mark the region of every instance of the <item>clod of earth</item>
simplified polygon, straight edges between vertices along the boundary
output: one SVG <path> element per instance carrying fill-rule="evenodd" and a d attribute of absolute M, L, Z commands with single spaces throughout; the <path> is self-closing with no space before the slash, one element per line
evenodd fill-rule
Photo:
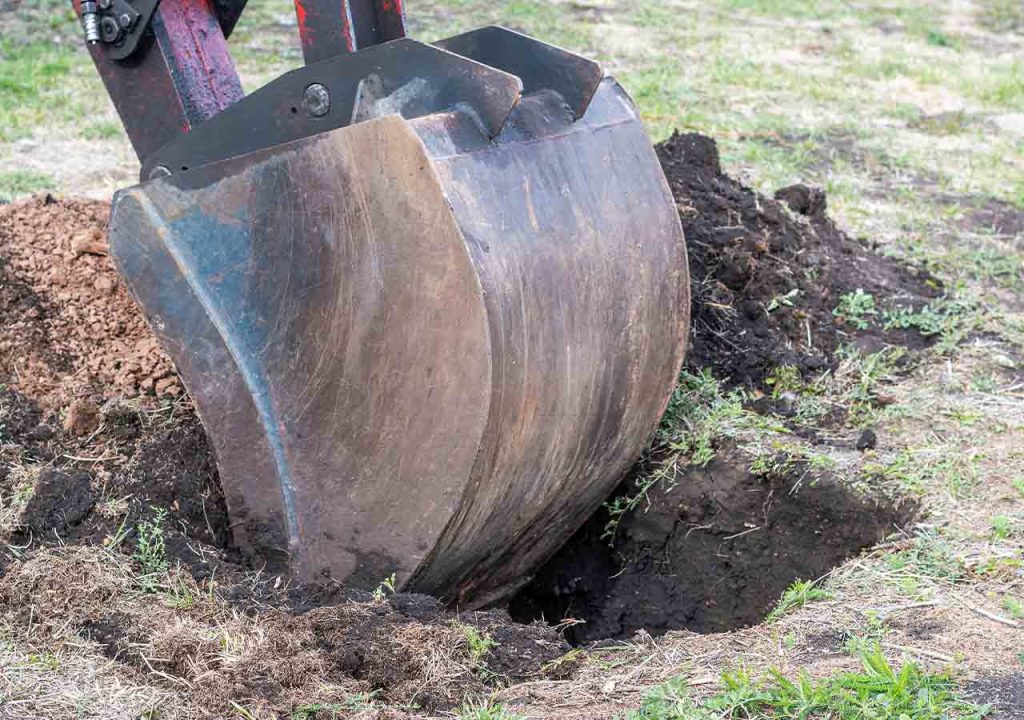
<path fill-rule="evenodd" d="M 694 133 L 674 135 L 656 148 L 679 209 L 688 248 L 692 291 L 692 326 L 686 366 L 696 369 L 707 367 L 732 384 L 764 388 L 764 379 L 781 366 L 795 366 L 807 377 L 835 367 L 838 346 L 849 343 L 872 352 L 888 343 L 913 348 L 925 347 L 930 341 L 914 331 L 873 327 L 861 330 L 843 325 L 833 313 L 842 295 L 860 290 L 906 308 L 920 308 L 939 293 L 936 280 L 882 255 L 838 229 L 826 213 L 827 201 L 823 191 L 798 185 L 777 191 L 775 200 L 760 195 L 722 172 L 715 141 Z"/>
<path fill-rule="evenodd" d="M 64 429 L 74 435 L 79 436 L 89 435 L 99 427 L 100 421 L 100 411 L 96 404 L 87 400 L 79 400 L 71 404 L 67 409 L 64 424 Z"/>
<path fill-rule="evenodd" d="M 94 505 L 94 495 L 91 488 L 91 476 L 85 472 L 74 472 L 68 473 L 50 469 L 42 470 L 34 488 L 33 493 L 23 512 L 21 524 L 38 535 L 56 538 L 64 536 L 67 530 L 80 522 Z"/>

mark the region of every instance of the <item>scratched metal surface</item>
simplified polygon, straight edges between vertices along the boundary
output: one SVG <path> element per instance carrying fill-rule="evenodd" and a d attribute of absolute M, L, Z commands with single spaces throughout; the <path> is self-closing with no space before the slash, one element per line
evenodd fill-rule
<path fill-rule="evenodd" d="M 461 499 L 484 427 L 490 392 L 490 348 L 480 287 L 463 242 L 421 143 L 405 122 L 393 116 L 299 142 L 286 151 L 262 153 L 125 191 L 115 199 L 110 236 L 117 264 L 177 366 L 214 444 L 237 544 L 255 556 L 288 561 L 302 579 L 330 576 L 370 587 L 394 571 L 407 578 L 433 546 Z"/>
<path fill-rule="evenodd" d="M 673 201 L 636 112 L 617 84 L 608 78 L 579 122 L 557 93 L 539 92 L 523 98 L 493 142 L 461 112 L 442 113 L 410 122 L 391 115 L 131 188 L 115 199 L 110 240 L 121 271 L 178 368 L 214 443 L 237 544 L 255 558 L 269 560 L 306 580 L 328 576 L 369 588 L 395 570 L 403 587 L 438 594 L 467 607 L 487 604 L 515 589 L 600 504 L 638 455 L 664 409 L 681 362 L 688 322 L 688 284 L 684 244 Z"/>
<path fill-rule="evenodd" d="M 436 147 L 435 166 L 464 236 L 484 291 L 492 348 L 492 399 L 488 422 L 467 494 L 433 554 L 414 579 L 414 587 L 467 607 L 486 605 L 508 595 L 528 580 L 533 569 L 559 547 L 604 500 L 638 456 L 664 410 L 683 358 L 689 322 L 689 283 L 685 246 L 674 202 L 645 131 L 628 96 L 611 78 L 604 80 L 581 122 L 554 122 L 557 99 L 545 95 L 523 98 L 504 136 L 471 152 L 443 153 L 452 132 L 427 120 L 417 126 L 428 147 Z"/>

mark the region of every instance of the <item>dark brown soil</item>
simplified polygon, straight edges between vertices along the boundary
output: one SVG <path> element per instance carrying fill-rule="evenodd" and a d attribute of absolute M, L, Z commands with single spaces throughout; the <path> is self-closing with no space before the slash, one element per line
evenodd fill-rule
<path fill-rule="evenodd" d="M 514 623 L 504 611 L 456 615 L 420 595 L 377 598 L 329 584 L 296 588 L 269 572 L 254 576 L 231 551 L 229 526 L 210 446 L 181 386 L 105 255 L 106 204 L 44 196 L 0 208 L 0 384 L 0 513 L 7 550 L 0 551 L 0 601 L 6 615 L 32 624 L 36 631 L 72 632 L 97 642 L 126 669 L 188 683 L 197 706 L 220 717 L 231 714 L 226 698 L 275 713 L 289 712 L 296 699 L 330 701 L 321 688 L 377 693 L 381 699 L 443 710 L 506 679 L 549 678 L 573 672 L 572 663 L 546 667 L 569 648 L 548 625 Z M 825 476 L 811 478 L 801 467 L 783 477 L 752 477 L 745 461 L 725 450 L 707 469 L 686 469 L 678 484 L 653 495 L 651 510 L 625 518 L 611 550 L 599 536 L 606 517 L 598 512 L 512 606 L 517 619 L 583 617 L 589 622 L 569 632 L 575 641 L 626 634 L 642 626 L 655 633 L 674 627 L 715 629 L 756 622 L 793 578 L 814 578 L 859 548 L 876 541 L 906 514 L 878 498 L 857 496 Z M 851 330 L 831 315 L 840 295 L 858 288 L 913 305 L 935 293 L 923 279 L 839 232 L 825 215 L 825 196 L 806 187 L 789 188 L 781 195 L 792 209 L 756 194 L 721 173 L 713 141 L 696 135 L 676 136 L 659 148 L 687 233 L 694 287 L 694 326 L 689 363 L 741 384 L 758 387 L 775 367 L 788 363 L 809 374 L 828 368 L 840 343 L 923 345 L 917 335 Z M 139 595 L 135 551 L 139 522 L 156 517 L 154 507 L 168 512 L 162 526 L 172 577 L 194 589 L 193 609 L 170 608 L 164 597 Z M 494 641 L 481 659 L 470 650 L 464 624 L 477 628 Z M 263 639 L 223 659 L 233 632 Z M 773 300 L 795 290 L 793 304 L 770 309 Z M 32 494 L 21 507 L 15 502 L 27 483 Z"/>
<path fill-rule="evenodd" d="M 539 619 L 556 622 L 569 618 L 586 622 L 568 628 L 567 637 L 575 643 L 629 636 L 641 628 L 654 635 L 681 628 L 699 632 L 720 632 L 759 623 L 789 585 L 797 579 L 816 580 L 849 557 L 879 541 L 906 523 L 917 509 L 913 504 L 896 502 L 876 493 L 861 493 L 827 473 L 813 471 L 802 461 L 765 476 L 750 472 L 751 456 L 727 446 L 705 467 L 682 468 L 672 485 L 658 485 L 649 494 L 647 509 L 624 516 L 611 543 L 604 537 L 609 515 L 600 510 L 541 570 L 509 606 L 513 617 L 523 621 Z"/>
<path fill-rule="evenodd" d="M 845 325 L 833 313 L 842 295 L 861 289 L 893 306 L 918 308 L 938 293 L 938 282 L 872 250 L 868 245 L 841 232 L 826 214 L 827 204 L 823 191 L 798 185 L 780 190 L 774 199 L 761 196 L 722 172 L 714 140 L 698 134 L 677 134 L 656 148 L 677 202 L 687 241 L 692 288 L 692 329 L 686 364 L 692 368 L 713 367 L 715 375 L 737 385 L 762 387 L 765 377 L 781 365 L 792 365 L 808 376 L 835 367 L 838 346 L 850 343 L 871 352 L 889 344 L 919 349 L 929 341 L 913 331 L 885 331 L 878 322 L 863 331 Z"/>
<path fill-rule="evenodd" d="M 986 718 L 990 720 L 1017 720 L 1024 715 L 1024 671 L 1019 670 L 1002 675 L 993 675 L 981 677 L 966 683 L 965 694 L 968 699 L 979 704 L 987 704 L 992 706 L 994 712 Z"/>
<path fill-rule="evenodd" d="M 15 493 L 16 469 L 36 475 L 30 499 L 20 514 L 5 530 L 14 544 L 101 543 L 122 529 L 130 546 L 137 522 L 152 515 L 154 507 L 168 509 L 173 520 L 168 529 L 168 548 L 173 558 L 200 570 L 202 556 L 189 547 L 189 542 L 226 550 L 229 540 L 228 520 L 213 458 L 204 432 L 189 404 L 180 403 L 163 408 L 142 410 L 123 403 L 107 402 L 100 413 L 101 423 L 91 436 L 83 439 L 64 429 L 56 413 L 45 414 L 31 400 L 10 389 L 0 391 L 0 424 L 4 444 L 0 448 L 0 498 L 9 503 Z"/>

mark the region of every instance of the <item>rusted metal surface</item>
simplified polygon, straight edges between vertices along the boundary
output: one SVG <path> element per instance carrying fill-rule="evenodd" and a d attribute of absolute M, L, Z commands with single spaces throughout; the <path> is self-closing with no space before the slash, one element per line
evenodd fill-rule
<path fill-rule="evenodd" d="M 253 556 L 285 564 L 302 580 L 328 577 L 369 588 L 394 571 L 402 587 L 439 594 L 463 606 L 486 605 L 513 590 L 599 505 L 642 449 L 669 398 L 682 357 L 687 325 L 688 287 L 683 240 L 675 208 L 643 127 L 622 90 L 610 79 L 602 85 L 582 120 L 548 111 L 562 102 L 543 92 L 524 98 L 494 141 L 463 113 L 442 113 L 410 121 L 387 116 L 149 183 L 118 194 L 109 235 L 118 265 L 182 375 L 215 445 L 237 544 Z"/>
<path fill-rule="evenodd" d="M 325 59 L 352 52 L 405 36 L 404 8 L 401 0 L 294 0 L 304 58 L 308 65 Z"/>
<path fill-rule="evenodd" d="M 243 92 L 217 19 L 209 0 L 161 0 L 152 21 L 152 36 L 144 39 L 140 50 L 125 63 L 111 61 L 101 46 L 89 46 L 91 54 L 139 159 L 143 160 L 159 148 L 242 98 Z M 80 0 L 72 0 L 76 10 L 80 12 Z"/>

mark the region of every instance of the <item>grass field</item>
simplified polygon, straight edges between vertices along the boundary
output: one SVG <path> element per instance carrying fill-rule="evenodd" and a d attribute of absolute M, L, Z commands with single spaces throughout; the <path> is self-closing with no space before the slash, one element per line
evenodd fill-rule
<path fill-rule="evenodd" d="M 409 0 L 411 33 L 428 40 L 491 22 L 513 27 L 598 59 L 633 94 L 655 142 L 677 130 L 702 132 L 717 139 L 726 170 L 764 193 L 798 181 L 826 189 L 831 214 L 852 233 L 877 243 L 879 250 L 931 271 L 949 287 L 948 304 L 934 329 L 942 339 L 909 368 L 854 356 L 821 382 L 790 387 L 809 416 L 825 402 L 851 409 L 847 430 L 871 427 L 879 432 L 879 450 L 859 456 L 814 447 L 853 479 L 870 477 L 920 501 L 926 513 L 919 524 L 809 584 L 795 586 L 765 624 L 731 633 L 699 636 L 679 631 L 583 652 L 583 669 L 571 679 L 496 688 L 492 697 L 472 699 L 455 715 L 469 719 L 622 717 L 638 720 L 753 718 L 928 720 L 1024 718 L 1024 4 L 1016 0 L 505 0 Z M 61 0 L 0 3 L 0 201 L 44 190 L 103 199 L 138 175 L 136 161 L 78 36 L 75 17 Z M 134 693 L 137 707 L 173 707 L 172 691 L 144 679 L 122 686 L 93 648 L 37 648 L 0 620 L 0 717 L 20 717 L 15 699 L 73 693 L 77 717 L 101 717 L 108 693 Z M 245 87 L 253 89 L 301 61 L 290 0 L 252 0 L 232 41 Z M 695 412 L 705 438 L 741 434 L 751 446 L 805 452 L 806 446 L 745 421 L 744 409 L 716 412 L 726 400 L 715 388 Z M 295 716 L 300 717 L 388 717 L 389 709 L 371 701 Z M 865 392 L 886 394 L 884 407 L 864 403 Z"/>

